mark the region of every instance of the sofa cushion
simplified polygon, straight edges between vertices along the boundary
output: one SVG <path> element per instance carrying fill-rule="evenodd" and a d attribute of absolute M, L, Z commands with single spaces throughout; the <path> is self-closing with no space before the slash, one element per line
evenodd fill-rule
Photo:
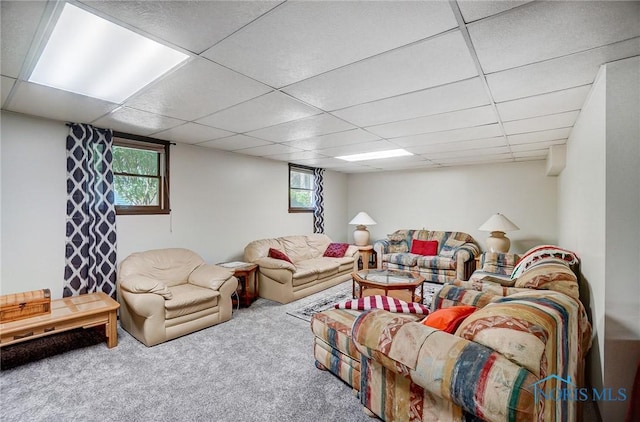
<path fill-rule="evenodd" d="M 473 306 L 468 306 L 462 305 L 439 309 L 428 315 L 426 319 L 422 321 L 424 325 L 444 331 L 451 334 L 455 332 L 458 327 L 463 321 L 464 319 L 477 310 L 477 308 Z"/>
<path fill-rule="evenodd" d="M 173 296 L 172 300 L 165 300 L 165 318 L 169 319 L 181 316 L 186 315 L 216 306 L 220 295 L 219 291 L 201 287 L 190 284 L 181 284 L 183 285 L 173 286 L 169 288 Z"/>
<path fill-rule="evenodd" d="M 350 244 L 344 243 L 330 243 L 322 256 L 326 257 L 330 257 L 337 258 L 344 257 L 347 250 Z"/>
<path fill-rule="evenodd" d="M 481 256 L 479 270 L 483 271 L 487 273 L 491 273 L 510 276 L 518 260 L 518 256 L 519 255 L 499 252 L 484 252 Z"/>
<path fill-rule="evenodd" d="M 395 253 L 393 254 L 385 254 L 383 259 L 388 262 L 405 266 L 415 266 L 420 255 L 413 254 L 409 253 Z"/>
<path fill-rule="evenodd" d="M 352 272 L 354 267 L 354 258 L 351 256 L 344 256 L 346 257 L 336 258 L 324 258 L 338 264 L 338 272 L 340 272 L 347 271 Z"/>
<path fill-rule="evenodd" d="M 411 253 L 424 256 L 434 256 L 438 254 L 438 241 L 427 241 L 415 239 L 412 242 Z"/>
<path fill-rule="evenodd" d="M 439 256 L 418 256 L 415 264 L 419 267 L 425 268 L 446 269 L 455 269 L 456 262 L 451 258 Z"/>
<path fill-rule="evenodd" d="M 283 252 L 277 249 L 271 248 L 270 248 L 268 252 L 268 257 L 270 257 L 276 259 L 283 260 L 289 262 L 293 264 L 292 260 Z"/>
<path fill-rule="evenodd" d="M 349 300 L 335 304 L 334 307 L 338 309 L 367 310 L 372 309 L 383 309 L 395 313 L 407 313 L 428 315 L 429 309 L 425 306 L 421 304 L 412 302 L 407 302 L 391 297 L 379 295 L 361 297 L 363 298 Z"/>

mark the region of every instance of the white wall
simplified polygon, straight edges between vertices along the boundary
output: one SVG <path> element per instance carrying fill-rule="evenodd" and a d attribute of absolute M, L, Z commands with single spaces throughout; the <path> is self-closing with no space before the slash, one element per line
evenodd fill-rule
<path fill-rule="evenodd" d="M 369 228 L 372 239 L 380 239 L 397 229 L 420 229 L 461 231 L 471 234 L 483 249 L 489 233 L 477 230 L 490 216 L 497 212 L 502 213 L 519 226 L 521 230 L 507 233 L 511 241 L 511 252 L 522 253 L 531 247 L 544 243 L 556 244 L 557 240 L 556 192 L 557 178 L 545 176 L 545 161 L 455 167 L 417 171 L 387 172 L 364 174 L 353 174 L 349 176 L 349 196 L 348 207 L 349 219 L 360 211 L 366 211 L 378 224 Z M 348 231 L 351 240 L 354 226 Z"/>
<path fill-rule="evenodd" d="M 310 213 L 287 213 L 288 163 L 251 157 L 178 143 L 171 151 L 171 215 L 139 216 L 117 216 L 118 261 L 135 251 L 166 247 L 186 247 L 197 251 L 208 262 L 242 259 L 244 245 L 255 239 L 293 234 L 312 233 L 314 219 Z M 2 112 L 2 139 L 2 264 L 0 286 L 1 294 L 45 288 L 50 288 L 54 297 L 62 296 L 65 234 L 64 229 L 66 198 L 65 143 L 67 128 L 63 123 L 44 120 L 19 114 Z M 336 241 L 347 241 L 346 174 L 325 171 L 325 232 Z"/>

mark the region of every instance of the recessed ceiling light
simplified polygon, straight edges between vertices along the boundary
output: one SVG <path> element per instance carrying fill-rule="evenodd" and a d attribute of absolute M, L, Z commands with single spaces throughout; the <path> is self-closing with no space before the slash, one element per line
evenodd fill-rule
<path fill-rule="evenodd" d="M 90 13 L 76 6 L 66 3 L 46 45 L 28 81 L 116 103 L 120 103 L 139 90 L 189 58 L 188 55 L 143 36 Z"/>
<path fill-rule="evenodd" d="M 341 156 L 335 157 L 335 158 L 347 161 L 358 161 L 380 159 L 407 156 L 413 155 L 413 154 L 403 149 L 395 149 L 393 150 L 379 151 L 364 153 Z"/>

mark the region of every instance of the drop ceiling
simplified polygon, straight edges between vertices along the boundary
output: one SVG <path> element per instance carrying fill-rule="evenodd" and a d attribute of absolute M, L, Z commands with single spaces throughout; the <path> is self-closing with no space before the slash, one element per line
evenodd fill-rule
<path fill-rule="evenodd" d="M 73 3 L 111 21 L 191 55 L 187 63 L 118 104 L 87 97 L 27 82 L 33 63 L 51 25 L 55 2 L 1 1 L 1 65 L 2 109 L 63 121 L 84 122 L 128 133 L 349 173 L 426 168 L 546 159 L 549 146 L 566 143 L 601 64 L 640 55 L 640 1 L 283 1 L 85 1 Z M 335 156 L 402 148 L 414 156 L 356 162 L 339 161 Z"/>

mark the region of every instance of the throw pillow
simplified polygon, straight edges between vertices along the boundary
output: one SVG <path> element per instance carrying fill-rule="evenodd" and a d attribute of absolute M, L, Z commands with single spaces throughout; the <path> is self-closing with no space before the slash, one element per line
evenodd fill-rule
<path fill-rule="evenodd" d="M 289 262 L 293 264 L 293 263 L 289 257 L 283 252 L 279 250 L 273 248 L 269 248 L 268 255 L 268 257 L 272 257 L 271 258 L 283 260 Z"/>
<path fill-rule="evenodd" d="M 417 303 L 408 303 L 398 299 L 391 297 L 379 295 L 372 295 L 335 304 L 334 307 L 338 309 L 367 310 L 372 309 L 382 309 L 396 313 L 408 313 L 428 315 L 430 310 L 424 305 Z"/>
<path fill-rule="evenodd" d="M 438 254 L 438 241 L 434 240 L 423 240 L 413 239 L 411 249 L 411 253 L 414 254 L 426 256 L 434 256 Z"/>
<path fill-rule="evenodd" d="M 431 313 L 422 323 L 427 326 L 434 328 L 453 334 L 464 319 L 476 311 L 477 308 L 473 306 L 466 306 L 465 305 L 439 309 Z"/>
<path fill-rule="evenodd" d="M 397 243 L 402 242 L 405 240 L 405 236 L 403 234 L 397 233 L 387 234 L 387 238 L 390 243 Z"/>
<path fill-rule="evenodd" d="M 327 257 L 333 257 L 337 258 L 344 257 L 345 253 L 349 246 L 349 244 L 345 243 L 330 243 L 322 256 Z"/>

